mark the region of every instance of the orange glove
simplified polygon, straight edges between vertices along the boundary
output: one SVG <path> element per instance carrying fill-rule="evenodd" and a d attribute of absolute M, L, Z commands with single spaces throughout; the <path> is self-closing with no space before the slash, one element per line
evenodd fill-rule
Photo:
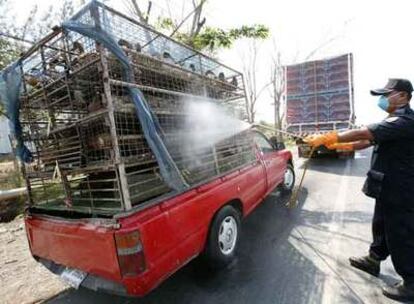
<path fill-rule="evenodd" d="M 354 147 L 353 143 L 336 143 L 334 144 L 329 145 L 326 147 L 330 150 L 334 150 L 349 151 L 354 151 Z"/>
<path fill-rule="evenodd" d="M 318 147 L 322 145 L 328 146 L 334 144 L 338 143 L 338 137 L 337 132 L 333 131 L 328 133 L 316 135 L 311 135 L 304 138 L 304 142 L 308 144 L 313 147 Z"/>

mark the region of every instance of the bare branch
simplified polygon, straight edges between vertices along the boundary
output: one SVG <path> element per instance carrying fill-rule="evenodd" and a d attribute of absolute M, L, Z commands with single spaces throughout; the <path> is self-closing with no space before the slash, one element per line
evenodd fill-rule
<path fill-rule="evenodd" d="M 194 0 L 192 0 L 193 5 L 194 9 L 194 14 L 191 28 L 189 37 L 194 37 L 199 34 L 199 33 L 201 29 L 204 25 L 206 21 L 204 17 L 202 21 L 201 20 L 201 16 L 204 4 L 205 4 L 207 0 L 202 0 L 198 3 Z"/>
<path fill-rule="evenodd" d="M 282 103 L 286 80 L 285 81 L 284 67 L 281 61 L 281 53 L 277 46 L 275 40 L 273 40 L 273 49 L 272 64 L 270 70 L 270 79 L 272 86 L 270 92 L 270 94 L 273 100 L 274 110 L 274 123 L 276 129 L 282 129 L 282 122 L 285 116 L 282 112 Z M 281 140 L 283 139 L 281 133 L 277 132 L 278 139 Z"/>
<path fill-rule="evenodd" d="M 123 0 L 123 3 L 127 10 L 131 15 L 135 15 L 135 9 L 132 4 L 130 0 Z"/>
<path fill-rule="evenodd" d="M 22 30 L 20 39 L 25 39 L 27 34 L 28 29 L 33 25 L 33 23 L 38 11 L 38 6 L 36 5 L 34 5 L 32 9 L 29 14 L 29 15 L 24 24 Z"/>
<path fill-rule="evenodd" d="M 138 5 L 136 0 L 131 0 L 132 6 L 133 4 L 134 12 L 138 17 L 140 22 L 145 23 L 146 23 L 146 19 L 143 12 Z"/>
<path fill-rule="evenodd" d="M 202 21 L 198 22 L 197 27 L 193 35 L 194 37 L 198 35 L 200 32 L 202 28 L 205 24 L 206 22 L 206 18 L 204 17 Z"/>
<path fill-rule="evenodd" d="M 305 55 L 304 61 L 310 60 L 315 54 L 325 47 L 339 39 L 344 37 L 345 35 L 344 33 L 346 29 L 349 25 L 354 19 L 348 19 L 343 23 L 343 27 L 340 34 L 336 34 L 336 35 L 329 37 L 327 34 L 328 38 L 325 41 L 320 44 L 314 49 L 306 56 Z"/>
<path fill-rule="evenodd" d="M 148 24 L 149 17 L 151 12 L 152 6 L 152 1 L 149 1 L 148 4 L 147 10 L 145 18 L 145 22 Z"/>
<path fill-rule="evenodd" d="M 197 6 L 196 8 L 195 8 L 181 21 L 170 35 L 170 37 L 173 37 L 175 33 L 179 32 L 178 31 L 189 18 L 195 13 L 198 8 Z M 203 3 L 198 4 L 200 5 Z"/>
<path fill-rule="evenodd" d="M 333 37 L 321 44 L 311 51 L 304 59 L 304 61 L 308 61 L 310 59 L 319 51 L 328 45 L 337 40 L 341 37 L 340 36 L 336 36 L 334 37 Z"/>
<path fill-rule="evenodd" d="M 264 91 L 271 85 L 272 85 L 272 81 L 269 82 L 262 86 L 260 90 L 259 90 L 257 94 L 257 98 L 259 98 Z"/>
<path fill-rule="evenodd" d="M 266 83 L 259 87 L 257 76 L 258 70 L 258 57 L 261 45 L 257 43 L 255 39 L 249 41 L 248 50 L 242 57 L 243 66 L 243 70 L 245 77 L 245 85 L 247 94 L 246 107 L 247 114 L 249 123 L 254 123 L 257 111 L 257 106 L 260 97 L 271 84 L 271 82 Z"/>

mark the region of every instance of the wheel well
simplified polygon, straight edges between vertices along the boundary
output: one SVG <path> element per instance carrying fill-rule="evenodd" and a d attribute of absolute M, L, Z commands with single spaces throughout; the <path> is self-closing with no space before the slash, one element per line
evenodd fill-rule
<path fill-rule="evenodd" d="M 240 212 L 241 218 L 243 218 L 243 205 L 241 200 L 237 198 L 238 199 L 233 199 L 224 204 L 219 208 L 216 210 L 211 220 L 210 224 L 211 226 L 211 223 L 217 214 L 223 207 L 227 206 L 231 206 L 236 209 L 236 210 Z"/>
<path fill-rule="evenodd" d="M 233 207 L 240 212 L 242 218 L 243 216 L 243 205 L 240 199 L 234 199 L 230 201 L 225 205 L 229 205 Z"/>

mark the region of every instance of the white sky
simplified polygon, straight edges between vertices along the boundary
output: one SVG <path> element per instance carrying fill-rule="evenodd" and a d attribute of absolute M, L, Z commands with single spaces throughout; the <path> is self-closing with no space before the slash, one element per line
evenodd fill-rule
<path fill-rule="evenodd" d="M 312 59 L 317 59 L 352 52 L 354 56 L 355 103 L 358 123 L 370 123 L 385 116 L 376 106 L 376 98 L 369 96 L 369 89 L 383 86 L 389 77 L 403 77 L 414 81 L 414 44 L 412 44 L 414 24 L 414 3 L 408 0 L 369 1 L 353 0 L 341 1 L 315 0 L 311 1 L 301 0 L 280 1 L 250 0 L 210 0 L 206 12 L 208 25 L 228 28 L 246 24 L 262 23 L 270 28 L 282 53 L 282 60 L 288 65 L 295 58 L 303 59 L 314 49 L 332 38 L 337 38 L 318 52 Z M 240 53 L 244 43 L 237 43 L 234 48 L 218 53 L 221 61 L 240 70 Z M 264 45 L 260 58 L 259 77 L 263 82 L 267 80 L 269 73 L 268 57 L 272 49 Z M 273 121 L 273 113 L 269 97 L 263 96 L 260 102 L 258 118 Z M 19 16 L 24 15 L 30 10 L 26 0 L 14 0 Z M 37 3 L 44 8 L 61 0 L 34 0 L 30 3 Z M 117 8 L 123 8 L 121 0 L 110 0 L 106 3 Z M 156 8 L 165 7 L 166 0 L 154 0 Z M 171 0 L 172 3 L 182 3 L 183 0 Z M 172 4 L 173 9 L 181 6 Z M 189 8 L 191 0 L 186 0 Z"/>
<path fill-rule="evenodd" d="M 355 0 L 339 1 L 318 0 L 308 1 L 300 0 L 278 1 L 267 1 L 263 0 L 247 1 L 228 0 L 224 1 L 215 0 L 213 12 L 216 21 L 225 26 L 232 26 L 247 23 L 262 23 L 268 25 L 279 43 L 285 63 L 289 63 L 299 53 L 303 58 L 319 45 L 333 37 L 339 38 L 319 52 L 314 59 L 351 52 L 354 54 L 354 76 L 356 115 L 359 123 L 369 123 L 381 118 L 385 115 L 376 107 L 376 98 L 369 96 L 369 89 L 383 86 L 389 77 L 404 77 L 414 81 L 414 58 L 413 31 L 414 25 L 413 10 L 414 6 L 413 2 L 400 0 L 388 1 L 360 1 Z M 271 111 L 267 110 L 268 101 L 263 100 L 260 111 L 269 113 L 272 119 Z"/>

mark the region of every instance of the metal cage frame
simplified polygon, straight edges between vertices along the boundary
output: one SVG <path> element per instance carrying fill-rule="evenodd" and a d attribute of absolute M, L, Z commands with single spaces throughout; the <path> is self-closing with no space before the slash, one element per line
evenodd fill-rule
<path fill-rule="evenodd" d="M 118 59 L 99 43 L 83 35 L 57 28 L 22 55 L 23 92 L 21 99 L 20 117 L 23 128 L 23 140 L 34 156 L 34 162 L 22 166 L 29 194 L 29 207 L 65 211 L 76 211 L 97 214 L 112 214 L 146 206 L 178 193 L 167 185 L 161 175 L 157 161 L 147 143 L 127 89 L 136 88 L 142 92 L 164 132 L 166 146 L 190 189 L 255 161 L 256 157 L 251 132 L 247 130 L 225 138 L 210 146 L 183 152 L 180 138 L 185 135 L 182 126 L 187 117 L 195 114 L 185 110 L 189 103 L 208 101 L 221 106 L 230 117 L 244 118 L 246 92 L 242 74 L 195 50 L 101 3 L 93 1 L 74 15 L 71 19 L 94 24 L 104 23 L 108 32 L 116 39 L 131 63 L 133 80 L 126 78 Z"/>

